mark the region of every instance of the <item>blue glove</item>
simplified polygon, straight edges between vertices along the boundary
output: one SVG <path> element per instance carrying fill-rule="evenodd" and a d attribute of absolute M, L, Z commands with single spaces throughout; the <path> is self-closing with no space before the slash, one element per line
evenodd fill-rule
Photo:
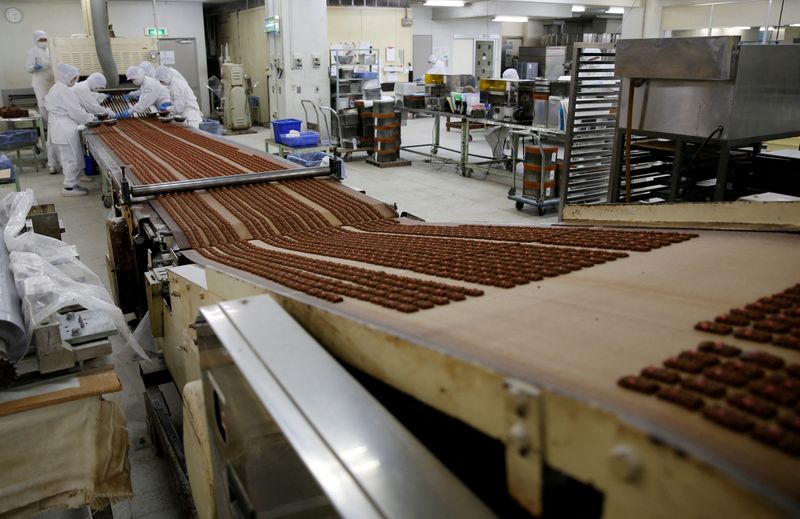
<path fill-rule="evenodd" d="M 33 68 L 35 69 L 33 70 L 37 72 L 43 69 L 43 67 L 41 64 L 37 63 L 35 63 Z"/>
<path fill-rule="evenodd" d="M 172 106 L 172 103 L 170 102 L 165 102 L 160 105 L 159 106 L 159 110 L 164 110 L 168 107 Z"/>
<path fill-rule="evenodd" d="M 129 110 L 126 110 L 126 111 L 115 114 L 114 118 L 119 119 L 126 119 L 131 117 L 131 114 Z"/>
<path fill-rule="evenodd" d="M 122 97 L 123 100 L 128 102 L 132 101 L 136 99 L 136 96 L 135 96 L 131 94 L 124 94 Z"/>

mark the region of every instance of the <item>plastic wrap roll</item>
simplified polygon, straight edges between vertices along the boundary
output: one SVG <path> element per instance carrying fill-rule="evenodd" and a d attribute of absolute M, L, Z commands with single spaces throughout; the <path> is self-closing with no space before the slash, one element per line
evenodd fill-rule
<path fill-rule="evenodd" d="M 13 363 L 21 359 L 27 350 L 27 336 L 21 311 L 20 299 L 14 282 L 14 278 L 9 266 L 9 255 L 4 242 L 0 238 L 0 351 L 4 350 L 8 360 Z"/>

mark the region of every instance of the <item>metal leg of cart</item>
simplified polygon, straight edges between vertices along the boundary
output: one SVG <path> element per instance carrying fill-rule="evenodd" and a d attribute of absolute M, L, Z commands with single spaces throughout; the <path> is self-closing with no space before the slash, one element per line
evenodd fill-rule
<path fill-rule="evenodd" d="M 469 147 L 469 123 L 467 119 L 463 118 L 461 120 L 461 155 L 459 167 L 460 167 L 460 172 L 462 176 L 471 176 L 471 172 L 468 167 Z"/>

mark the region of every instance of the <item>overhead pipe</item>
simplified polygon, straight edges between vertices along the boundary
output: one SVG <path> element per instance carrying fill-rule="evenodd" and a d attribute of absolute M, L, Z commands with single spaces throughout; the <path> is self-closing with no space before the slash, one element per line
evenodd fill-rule
<path fill-rule="evenodd" d="M 119 73 L 113 56 L 108 29 L 109 21 L 107 7 L 107 0 L 90 0 L 92 31 L 99 63 L 106 78 L 108 88 L 115 88 L 119 86 Z"/>

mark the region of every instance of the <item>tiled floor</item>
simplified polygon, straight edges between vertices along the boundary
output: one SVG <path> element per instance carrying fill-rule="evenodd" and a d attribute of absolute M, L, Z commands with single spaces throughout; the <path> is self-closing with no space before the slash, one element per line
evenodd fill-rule
<path fill-rule="evenodd" d="M 432 166 L 419 156 L 406 154 L 413 161 L 412 166 L 382 169 L 365 163 L 366 154 L 359 154 L 346 164 L 347 177 L 345 184 L 363 189 L 371 196 L 389 203 L 396 203 L 400 211 L 406 211 L 428 221 L 471 221 L 521 223 L 542 223 L 555 221 L 555 215 L 539 217 L 533 209 L 516 210 L 513 203 L 506 198 L 509 182 L 507 176 L 480 180 L 459 176 L 452 166 Z M 162 518 L 169 519 L 182 517 L 169 470 L 164 461 L 156 456 L 147 434 L 142 396 L 143 388 L 133 353 L 117 344 L 115 348 L 115 363 L 124 386 L 123 392 L 112 396 L 121 403 L 128 420 L 133 488 L 136 497 L 113 505 L 114 517 L 118 519 Z M 92 184 L 89 197 L 65 198 L 60 195 L 61 177 L 48 175 L 44 170 L 35 174 L 29 166 L 21 176 L 22 187 L 34 189 L 39 203 L 53 203 L 66 226 L 64 240 L 77 246 L 82 260 L 107 283 L 105 225 L 108 210 L 101 205 L 97 183 Z M 430 142 L 432 119 L 416 119 L 409 121 L 402 134 L 404 144 L 424 144 Z M 258 133 L 229 137 L 235 142 L 263 150 L 265 138 L 271 133 L 261 128 Z M 476 132 L 471 146 L 474 153 L 488 155 L 490 151 L 480 132 Z M 459 149 L 459 133 L 442 131 L 442 145 Z M 47 519 L 62 519 L 81 517 L 80 512 L 51 512 L 40 516 Z M 0 188 L 1 196 L 12 189 L 8 186 Z M 442 155 L 456 158 L 455 154 L 443 150 Z"/>

